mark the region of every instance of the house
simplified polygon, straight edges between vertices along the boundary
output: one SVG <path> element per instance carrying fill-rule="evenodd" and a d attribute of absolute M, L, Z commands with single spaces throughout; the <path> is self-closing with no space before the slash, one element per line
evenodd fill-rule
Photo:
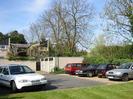
<path fill-rule="evenodd" d="M 41 43 L 34 43 L 36 44 L 32 44 L 28 49 L 28 55 L 30 56 L 37 57 L 41 57 L 46 56 L 46 54 L 48 51 L 49 50 L 48 47 L 44 47 L 39 44 Z"/>
<path fill-rule="evenodd" d="M 28 48 L 32 45 L 28 44 L 15 44 L 11 43 L 10 45 L 10 49 L 9 49 L 12 54 L 15 55 L 26 56 L 27 54 Z"/>

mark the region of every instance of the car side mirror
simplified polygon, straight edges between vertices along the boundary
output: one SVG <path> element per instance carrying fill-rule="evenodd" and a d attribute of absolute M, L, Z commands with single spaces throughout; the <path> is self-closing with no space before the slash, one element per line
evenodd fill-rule
<path fill-rule="evenodd" d="M 0 72 L 0 76 L 3 76 L 5 74 L 1 73 Z"/>
<path fill-rule="evenodd" d="M 133 66 L 131 68 L 133 71 Z"/>

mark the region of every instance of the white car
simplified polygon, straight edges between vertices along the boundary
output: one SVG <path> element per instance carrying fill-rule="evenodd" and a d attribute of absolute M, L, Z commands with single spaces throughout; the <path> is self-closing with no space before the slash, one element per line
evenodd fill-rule
<path fill-rule="evenodd" d="M 11 64 L 9 65 L 0 65 L 0 84 L 4 85 L 5 86 L 9 87 L 13 90 L 11 91 L 15 91 L 21 89 L 25 87 L 34 86 L 41 86 L 41 85 L 43 86 L 47 84 L 47 80 L 46 80 L 45 76 L 38 74 L 31 70 L 28 66 L 15 64 Z"/>

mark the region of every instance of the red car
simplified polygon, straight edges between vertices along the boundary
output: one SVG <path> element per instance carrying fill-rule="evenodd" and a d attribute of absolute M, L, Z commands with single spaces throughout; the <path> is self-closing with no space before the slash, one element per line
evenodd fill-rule
<path fill-rule="evenodd" d="M 82 68 L 80 67 L 88 66 L 88 64 L 80 63 L 70 63 L 66 65 L 64 69 L 65 71 L 65 73 L 74 75 L 76 70 L 80 70 Z"/>

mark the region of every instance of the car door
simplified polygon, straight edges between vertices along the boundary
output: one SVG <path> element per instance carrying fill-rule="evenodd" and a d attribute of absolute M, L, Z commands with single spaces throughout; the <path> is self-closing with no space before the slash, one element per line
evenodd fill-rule
<path fill-rule="evenodd" d="M 4 84 L 6 86 L 10 86 L 10 78 L 9 71 L 8 67 L 4 67 L 2 71 L 1 80 L 2 80 L 2 84 Z"/>
<path fill-rule="evenodd" d="M 0 67 L 0 83 L 3 84 L 2 76 L 3 74 L 2 73 L 3 69 L 4 68 Z"/>
<path fill-rule="evenodd" d="M 132 63 L 131 70 L 131 78 L 133 78 L 133 65 Z"/>

